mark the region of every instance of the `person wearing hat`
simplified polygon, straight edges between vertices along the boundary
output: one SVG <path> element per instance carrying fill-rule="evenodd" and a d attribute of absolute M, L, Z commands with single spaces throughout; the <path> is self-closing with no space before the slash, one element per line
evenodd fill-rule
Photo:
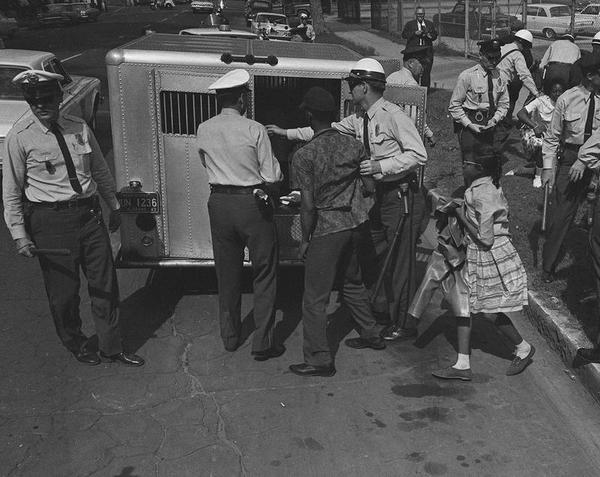
<path fill-rule="evenodd" d="M 303 42 L 312 42 L 314 43 L 316 36 L 314 29 L 312 24 L 308 23 L 308 15 L 303 12 L 299 14 L 300 21 L 300 25 L 294 29 L 294 32 L 298 34 L 302 39 Z"/>
<path fill-rule="evenodd" d="M 584 57 L 588 55 L 595 55 L 600 56 L 600 31 L 594 35 L 591 44 L 592 44 L 592 48 L 591 52 L 586 50 L 580 50 L 581 58 L 574 62 L 570 70 L 569 76 L 568 87 L 570 88 L 581 84 L 583 78 L 583 74 L 581 68 L 581 63 Z"/>
<path fill-rule="evenodd" d="M 98 365 L 101 360 L 135 366 L 143 366 L 144 360 L 138 356 L 123 352 L 119 323 L 118 302 L 118 288 L 110 243 L 102 215 L 98 194 L 102 197 L 110 209 L 109 228 L 112 233 L 120 226 L 119 204 L 115 194 L 115 184 L 93 133 L 83 120 L 74 116 L 62 114 L 59 109 L 63 94 L 60 83 L 65 79 L 61 75 L 39 70 L 27 70 L 14 77 L 13 82 L 21 87 L 32 114 L 17 122 L 6 136 L 6 153 L 3 169 L 3 197 L 6 223 L 15 242 L 18 254 L 30 258 L 38 256 L 56 331 L 64 346 L 81 362 L 88 365 Z M 79 311 L 80 269 L 87 279 L 100 356 L 88 346 L 88 338 L 82 333 Z M 42 249 L 68 249 L 69 255 L 40 253 Z"/>
<path fill-rule="evenodd" d="M 362 142 L 369 158 L 361 163 L 361 174 L 374 177 L 376 184 L 376 202 L 370 217 L 371 233 L 374 247 L 378 257 L 384 257 L 388 246 L 392 243 L 399 222 L 405 211 L 400 195 L 406 194 L 409 211 L 409 218 L 401 229 L 397 247 L 385 278 L 385 288 L 388 304 L 390 326 L 383 337 L 389 339 L 409 339 L 417 336 L 416 323 L 410 321 L 406 311 L 416 289 L 416 258 L 414 247 L 420 235 L 425 212 L 425 200 L 419 189 L 416 171 L 427 162 L 427 154 L 422 140 L 411 118 L 398 106 L 382 98 L 386 83 L 385 70 L 378 61 L 365 57 L 357 62 L 346 79 L 352 96 L 353 103 L 365 112 L 355 113 L 337 122 L 332 123 L 333 128 Z M 284 135 L 290 140 L 309 140 L 314 133 L 310 127 L 284 130 L 274 125 L 268 125 L 267 130 L 272 134 Z M 377 274 L 377 266 L 365 276 L 368 285 L 375 281 Z M 370 263 L 380 265 L 375 257 Z M 356 347 L 356 342 L 349 342 L 349 346 Z"/>
<path fill-rule="evenodd" d="M 564 92 L 557 100 L 550 124 L 543 139 L 542 148 L 543 169 L 542 174 L 542 184 L 548 184 L 552 191 L 548 213 L 548 221 L 542 255 L 542 280 L 547 283 L 553 281 L 556 268 L 558 264 L 564 239 L 571 226 L 579 206 L 586 196 L 592 175 L 591 171 L 577 158 L 581 145 L 588 140 L 600 124 L 600 57 L 595 55 L 587 55 L 582 58 L 581 66 L 583 75 L 583 83 Z"/>
<path fill-rule="evenodd" d="M 428 77 L 426 74 L 427 65 L 429 60 L 427 56 L 428 54 L 428 48 L 425 46 L 414 45 L 410 45 L 400 52 L 403 56 L 403 63 L 413 60 L 417 60 L 421 64 L 422 68 L 421 74 L 419 78 L 419 84 L 429 88 L 430 80 L 430 74 Z"/>
<path fill-rule="evenodd" d="M 255 328 L 252 347 L 252 353 L 257 361 L 261 361 L 280 356 L 286 350 L 282 345 L 273 342 L 277 280 L 278 248 L 270 196 L 274 195 L 278 184 L 283 178 L 279 164 L 273 153 L 266 130 L 261 124 L 245 117 L 248 101 L 247 84 L 250 78 L 249 73 L 242 69 L 234 69 L 216 80 L 209 88 L 216 91 L 220 113 L 198 126 L 196 143 L 201 160 L 206 169 L 211 192 L 208 202 L 208 208 L 219 293 L 219 311 L 221 335 L 226 350 L 234 352 L 241 344 L 241 297 L 244 248 L 248 246 L 253 272 L 254 308 L 253 313 Z"/>
<path fill-rule="evenodd" d="M 572 65 L 582 56 L 579 48 L 575 43 L 573 35 L 569 34 L 565 34 L 557 40 L 550 44 L 540 62 L 539 66 L 543 73 L 543 81 L 553 85 L 558 80 L 564 85 L 568 84 L 570 72 Z"/>
<path fill-rule="evenodd" d="M 530 52 L 532 47 L 533 38 L 532 34 L 527 30 L 523 29 L 518 31 L 514 34 L 513 41 L 501 47 L 501 57 L 496 67 L 500 74 L 508 85 L 509 102 L 510 102 L 509 108 L 503 123 L 508 127 L 512 127 L 512 115 L 522 87 L 524 85 L 535 98 L 541 95 L 537 87 L 527 64 L 525 55 L 530 56 Z"/>
<path fill-rule="evenodd" d="M 295 153 L 293 163 L 296 183 L 301 192 L 301 211 L 302 241 L 299 251 L 299 258 L 305 260 L 303 307 L 303 339 L 304 363 L 289 366 L 292 372 L 302 376 L 331 376 L 336 372 L 326 334 L 327 322 L 326 306 L 337 275 L 343 277 L 341 295 L 360 331 L 360 337 L 348 339 L 346 343 L 355 344 L 355 348 L 385 349 L 385 344 L 380 335 L 381 330 L 372 314 L 367 292 L 363 282 L 358 256 L 361 244 L 368 239 L 368 224 L 369 212 L 373 205 L 374 185 L 372 179 L 365 177 L 361 180 L 360 165 L 367 158 L 364 146 L 354 138 L 343 134 L 330 126 L 339 108 L 330 92 L 320 87 L 312 87 L 305 93 L 300 109 L 304 111 L 314 132 L 313 138 Z"/>
<path fill-rule="evenodd" d="M 473 161 L 475 157 L 483 155 L 498 155 L 494 145 L 495 137 L 495 128 L 505 116 L 509 107 L 509 101 L 506 81 L 496 68 L 501 55 L 500 43 L 498 39 L 479 41 L 480 51 L 480 60 L 478 64 L 462 72 L 459 76 L 451 98 L 448 110 L 454 121 L 462 156 L 462 161 Z M 501 165 L 497 157 L 498 163 L 497 178 L 499 177 Z"/>
<path fill-rule="evenodd" d="M 402 38 L 407 39 L 406 48 L 403 53 L 404 53 L 412 47 L 424 47 L 424 49 L 418 58 L 423 66 L 423 75 L 421 81 L 421 85 L 430 88 L 430 76 L 434 58 L 433 43 L 437 38 L 438 34 L 434 23 L 425 19 L 425 11 L 423 7 L 418 6 L 415 11 L 415 19 L 407 22 L 404 27 L 401 34 Z M 408 58 L 405 54 L 404 60 L 405 62 Z"/>

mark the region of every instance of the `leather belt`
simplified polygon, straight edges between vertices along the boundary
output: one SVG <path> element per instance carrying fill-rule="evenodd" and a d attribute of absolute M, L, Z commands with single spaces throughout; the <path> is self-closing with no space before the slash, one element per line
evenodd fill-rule
<path fill-rule="evenodd" d="M 402 184 L 410 184 L 417 183 L 417 178 L 416 174 L 412 173 L 397 180 L 392 181 L 388 181 L 380 180 L 376 182 L 376 189 L 379 191 L 386 191 L 398 189 Z"/>
<path fill-rule="evenodd" d="M 85 207 L 96 207 L 99 203 L 98 197 L 95 195 L 90 197 L 84 198 L 77 198 L 66 201 L 46 202 L 30 202 L 31 205 L 35 207 L 41 207 L 59 210 L 74 208 Z"/>
<path fill-rule="evenodd" d="M 263 184 L 259 184 L 250 186 L 221 185 L 221 184 L 210 184 L 211 193 L 239 194 L 252 194 L 254 189 L 264 187 Z"/>
<path fill-rule="evenodd" d="M 579 144 L 565 143 L 562 145 L 564 150 L 578 151 L 581 147 L 582 145 Z"/>

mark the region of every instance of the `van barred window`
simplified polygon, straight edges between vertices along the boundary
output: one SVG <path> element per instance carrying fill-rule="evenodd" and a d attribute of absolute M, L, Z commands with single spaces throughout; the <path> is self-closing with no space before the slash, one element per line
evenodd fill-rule
<path fill-rule="evenodd" d="M 166 134 L 189 135 L 195 135 L 199 124 L 218 114 L 216 95 L 212 94 L 175 91 L 160 91 L 160 109 L 161 131 Z"/>

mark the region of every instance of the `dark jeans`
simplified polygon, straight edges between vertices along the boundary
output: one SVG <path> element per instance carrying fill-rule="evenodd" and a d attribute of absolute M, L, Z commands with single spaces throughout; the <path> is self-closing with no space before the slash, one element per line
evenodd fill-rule
<path fill-rule="evenodd" d="M 426 212 L 426 205 L 424 196 L 418 189 L 416 182 L 411 182 L 408 193 L 408 217 L 405 221 L 396 244 L 396 248 L 384 278 L 384 288 L 387 299 L 389 313 L 392 324 L 402 323 L 411 301 L 417 288 L 416 279 L 416 243 L 423 229 Z M 404 213 L 404 205 L 403 200 L 399 195 L 400 188 L 378 185 L 377 198 L 376 203 L 371 212 L 370 217 L 372 243 L 378 260 L 368 260 L 377 265 L 377 274 L 382 268 L 385 257 L 392 242 L 400 220 Z M 368 281 L 369 285 L 373 285 L 374 273 L 370 272 Z M 370 256 L 366 252 L 365 257 Z"/>
<path fill-rule="evenodd" d="M 359 251 L 368 237 L 369 230 L 366 223 L 354 229 L 316 237 L 311 240 L 306 256 L 303 304 L 304 354 L 304 361 L 309 364 L 318 366 L 329 365 L 333 361 L 326 335 L 327 319 L 326 308 L 337 274 L 343 277 L 342 300 L 348 307 L 354 320 L 360 327 L 360 336 L 366 338 L 378 336 L 380 331 L 372 314 L 367 291 L 364 285 L 358 258 Z"/>
<path fill-rule="evenodd" d="M 574 183 L 569 181 L 569 169 L 577 158 L 577 150 L 571 149 L 566 149 L 557 167 L 554 189 L 549 206 L 548 215 L 549 222 L 542 254 L 543 260 L 543 270 L 547 272 L 553 272 L 558 264 L 561 248 L 567 233 L 571 226 L 579 206 L 584 199 L 591 179 L 591 171 L 587 168 L 582 179 Z"/>
<path fill-rule="evenodd" d="M 233 194 L 212 192 L 208 204 L 212 241 L 219 292 L 219 309 L 221 336 L 226 347 L 233 347 L 239 342 L 241 325 L 241 294 L 244 248 L 248 246 L 253 272 L 254 309 L 253 314 L 256 327 L 252 347 L 252 352 L 263 351 L 272 346 L 272 341 L 277 283 L 278 248 L 275 227 L 271 215 L 261 209 L 252 194 Z"/>
<path fill-rule="evenodd" d="M 38 248 L 68 248 L 71 252 L 71 256 L 40 256 L 39 258 L 51 311 L 57 333 L 65 347 L 72 351 L 80 350 L 86 343 L 87 339 L 81 330 L 81 321 L 79 310 L 80 267 L 87 279 L 93 319 L 101 351 L 108 355 L 116 354 L 122 351 L 118 307 L 118 285 L 114 268 L 109 238 L 98 205 L 96 215 L 91 212 L 89 207 L 78 207 L 59 210 L 32 205 L 28 221 L 31 237 Z"/>
<path fill-rule="evenodd" d="M 427 87 L 429 90 L 431 83 L 431 73 L 433 62 L 433 55 L 422 58 L 418 58 L 423 67 L 423 72 L 421 78 L 421 83 L 420 81 L 421 86 Z"/>

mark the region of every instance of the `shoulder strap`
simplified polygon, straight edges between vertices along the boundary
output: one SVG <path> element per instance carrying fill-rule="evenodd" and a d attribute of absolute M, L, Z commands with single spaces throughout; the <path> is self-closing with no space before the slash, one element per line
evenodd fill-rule
<path fill-rule="evenodd" d="M 508 52 L 501 56 L 499 62 L 503 60 L 506 57 L 512 53 L 517 52 L 521 53 L 520 50 L 516 49 L 515 49 L 508 51 Z"/>

